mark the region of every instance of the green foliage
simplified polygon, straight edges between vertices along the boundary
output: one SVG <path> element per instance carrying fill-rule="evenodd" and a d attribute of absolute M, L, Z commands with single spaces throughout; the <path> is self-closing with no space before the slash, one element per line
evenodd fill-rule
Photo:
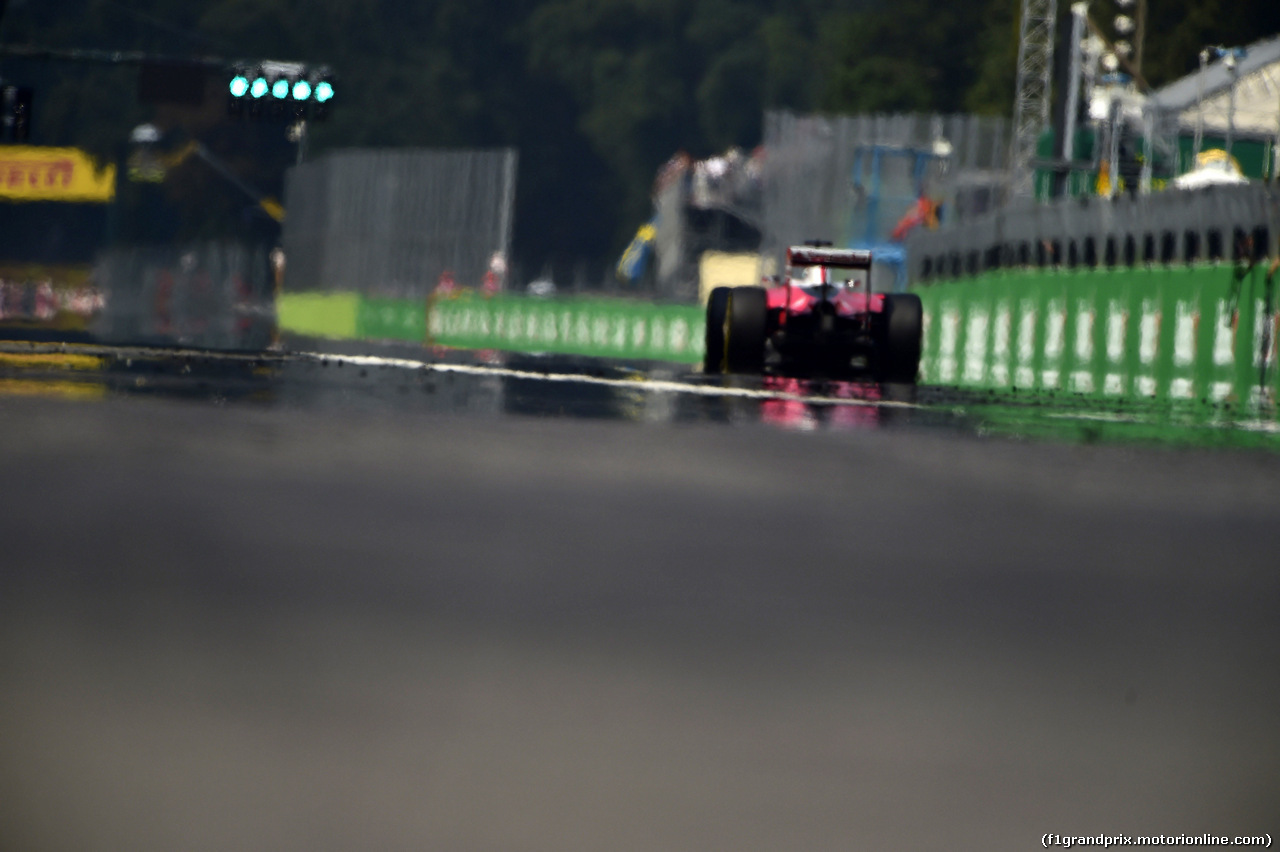
<path fill-rule="evenodd" d="M 516 222 L 517 256 L 527 270 L 549 261 L 614 256 L 650 213 L 649 193 L 656 168 L 678 149 L 700 156 L 760 143 L 762 113 L 770 108 L 840 112 L 923 110 L 1008 114 L 1013 96 L 1019 0 L 986 0 L 964 5 L 934 0 L 272 0 L 10 0 L 0 30 L 4 43 L 330 63 L 339 72 L 340 94 L 328 122 L 313 128 L 312 151 L 351 146 L 516 146 L 521 153 Z M 182 138 L 199 138 L 251 184 L 277 194 L 293 151 L 276 129 L 228 122 L 218 99 L 202 112 L 136 104 L 131 68 L 8 60 L 0 73 L 38 88 L 33 141 L 39 144 L 76 144 L 108 159 L 121 156 L 131 127 L 150 119 Z M 1197 52 L 1206 44 L 1243 44 L 1280 31 L 1280 4 L 1272 0 L 1162 0 L 1150 4 L 1145 71 L 1155 85 L 1194 69 Z M 193 234 L 240 228 L 242 201 L 195 163 L 175 170 L 168 192 L 187 207 Z"/>
<path fill-rule="evenodd" d="M 976 33 L 972 46 L 972 80 L 964 93 L 964 111 L 983 115 L 1010 115 L 1016 82 L 1016 70 L 1019 34 L 1019 8 L 1007 0 L 986 0 L 982 28 Z M 1069 23 L 1064 19 L 1062 25 Z"/>
<path fill-rule="evenodd" d="M 1270 0 L 1176 0 L 1176 2 L 1149 3 L 1149 17 L 1143 69 L 1144 75 L 1153 85 L 1163 85 L 1197 69 L 1199 51 L 1207 45 L 1241 46 L 1280 33 L 1280 4 Z"/>

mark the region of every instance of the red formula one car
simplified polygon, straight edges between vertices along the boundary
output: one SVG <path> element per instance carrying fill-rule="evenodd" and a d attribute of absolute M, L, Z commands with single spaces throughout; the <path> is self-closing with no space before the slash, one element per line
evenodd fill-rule
<path fill-rule="evenodd" d="M 860 374 L 891 382 L 915 382 L 920 359 L 922 331 L 922 305 L 915 294 L 887 294 L 871 292 L 871 251 L 808 245 L 788 249 L 788 273 L 783 281 L 768 287 L 720 287 L 712 291 L 707 306 L 705 372 L 758 373 L 767 371 L 787 375 L 820 375 L 833 377 Z"/>

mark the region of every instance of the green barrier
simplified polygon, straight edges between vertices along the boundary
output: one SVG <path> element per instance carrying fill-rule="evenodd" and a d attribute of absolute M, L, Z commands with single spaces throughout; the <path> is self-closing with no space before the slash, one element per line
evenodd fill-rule
<path fill-rule="evenodd" d="M 920 381 L 969 388 L 1069 392 L 1106 398 L 1137 397 L 1171 401 L 1258 403 L 1276 395 L 1277 330 L 1275 283 L 1261 266 L 1239 271 L 1227 264 L 1175 268 L 1151 267 L 1102 270 L 1015 270 L 992 272 L 966 280 L 940 282 L 912 288 L 921 297 L 926 315 Z"/>
<path fill-rule="evenodd" d="M 697 306 L 651 304 L 590 298 L 545 300 L 512 295 L 485 297 L 469 294 L 435 301 L 429 311 L 427 332 L 432 343 L 461 348 L 482 348 L 530 352 L 548 352 L 603 357 L 694 363 L 701 361 L 703 352 L 703 310 Z"/>
<path fill-rule="evenodd" d="M 704 342 L 704 314 L 700 306 L 664 305 L 595 298 L 542 299 L 508 294 L 487 297 L 469 292 L 452 297 L 426 300 L 364 297 L 357 294 L 283 294 L 277 303 L 282 331 L 338 339 L 391 340 L 435 344 L 459 348 L 571 354 L 601 357 L 692 363 L 701 362 Z"/>
<path fill-rule="evenodd" d="M 276 307 L 279 327 L 283 330 L 309 336 L 348 339 L 358 337 L 358 319 L 361 297 L 354 293 L 284 293 L 277 296 Z"/>
<path fill-rule="evenodd" d="M 426 300 L 397 299 L 362 297 L 358 306 L 356 337 L 366 340 L 394 340 L 422 343 L 426 338 Z"/>

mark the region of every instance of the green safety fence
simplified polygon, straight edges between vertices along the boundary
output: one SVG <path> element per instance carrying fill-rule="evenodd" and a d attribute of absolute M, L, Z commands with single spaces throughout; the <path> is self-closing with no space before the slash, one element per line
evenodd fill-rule
<path fill-rule="evenodd" d="M 1066 270 L 1003 270 L 963 280 L 940 282 L 913 288 L 923 301 L 925 326 L 920 381 L 960 387 L 1065 392 L 1109 398 L 1144 398 L 1178 401 L 1255 403 L 1274 396 L 1277 389 L 1277 284 L 1262 266 L 1246 269 L 1209 264 L 1196 266 Z"/>
<path fill-rule="evenodd" d="M 387 340 L 424 342 L 426 338 L 426 303 L 422 300 L 361 297 L 357 312 L 357 337 L 364 340 Z"/>
<path fill-rule="evenodd" d="M 353 293 L 286 293 L 278 295 L 276 305 L 278 326 L 283 330 L 308 336 L 347 339 L 358 338 L 358 317 L 361 301 L 360 295 Z"/>
<path fill-rule="evenodd" d="M 456 347 L 552 352 L 592 356 L 697 363 L 703 358 L 703 310 L 697 306 L 648 304 L 628 301 L 584 298 L 549 300 L 507 295 L 491 297 L 465 296 L 437 301 L 429 312 L 428 332 L 433 342 Z"/>
<path fill-rule="evenodd" d="M 302 294 L 282 294 L 278 302 L 280 328 L 288 332 L 339 339 L 392 340 L 434 344 L 459 348 L 556 353 L 686 363 L 700 363 L 703 352 L 703 310 L 698 306 L 648 304 L 640 302 L 594 298 L 543 299 L 505 294 L 489 297 L 468 293 L 439 299 L 421 300 L 364 297 L 357 294 Z"/>

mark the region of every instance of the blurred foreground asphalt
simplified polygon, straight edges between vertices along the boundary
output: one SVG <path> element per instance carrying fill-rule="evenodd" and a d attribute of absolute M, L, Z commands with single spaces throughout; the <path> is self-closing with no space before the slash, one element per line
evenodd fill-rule
<path fill-rule="evenodd" d="M 1280 458 L 1271 455 L 1043 445 L 914 430 L 800 434 L 763 428 L 326 410 L 111 398 L 95 402 L 0 399 L 0 850 L 61 850 L 764 850 L 1033 849 L 1043 834 L 1280 834 Z"/>

